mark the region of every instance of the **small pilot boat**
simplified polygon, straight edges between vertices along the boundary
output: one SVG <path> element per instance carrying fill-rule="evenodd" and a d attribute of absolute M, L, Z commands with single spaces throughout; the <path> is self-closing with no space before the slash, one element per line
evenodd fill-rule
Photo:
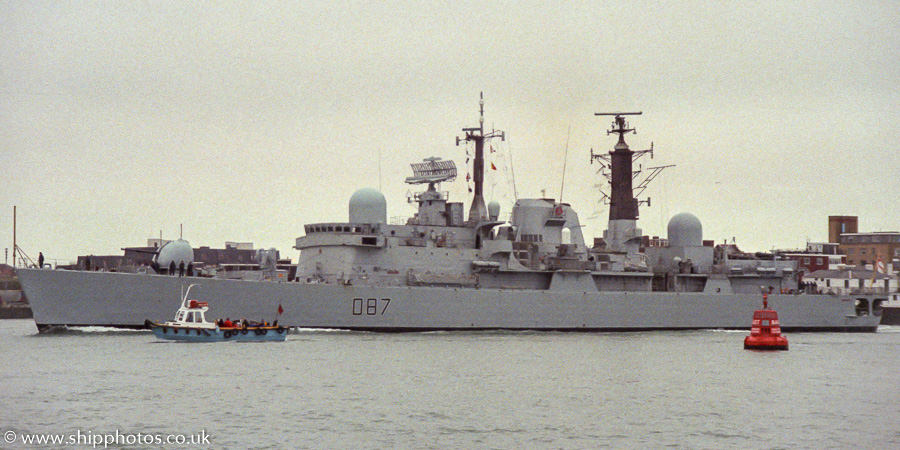
<path fill-rule="evenodd" d="M 289 328 L 277 325 L 277 320 L 273 325 L 264 324 L 250 325 L 245 321 L 239 326 L 222 326 L 216 323 L 207 321 L 204 314 L 209 310 L 208 303 L 188 298 L 192 288 L 197 285 L 191 285 L 183 296 L 180 308 L 177 310 L 174 320 L 158 323 L 149 320 L 145 320 L 145 326 L 153 331 L 158 339 L 195 342 L 246 341 L 285 341 Z"/>

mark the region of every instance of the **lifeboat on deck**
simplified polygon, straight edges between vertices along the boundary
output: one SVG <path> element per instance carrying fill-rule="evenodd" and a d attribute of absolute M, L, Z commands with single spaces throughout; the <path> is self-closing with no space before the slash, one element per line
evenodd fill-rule
<path fill-rule="evenodd" d="M 767 294 L 763 294 L 763 309 L 754 312 L 750 335 L 745 337 L 744 344 L 744 349 L 759 350 L 788 350 L 788 341 L 782 334 L 777 312 L 768 307 L 767 302 Z"/>

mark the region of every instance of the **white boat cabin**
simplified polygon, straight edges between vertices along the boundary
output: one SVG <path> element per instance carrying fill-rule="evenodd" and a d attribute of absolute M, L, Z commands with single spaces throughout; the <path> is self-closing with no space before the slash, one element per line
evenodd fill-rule
<path fill-rule="evenodd" d="M 176 313 L 174 320 L 165 322 L 167 326 L 197 328 L 216 329 L 216 324 L 212 322 L 208 322 L 205 317 L 205 314 L 208 310 L 208 303 L 199 301 L 194 299 L 188 300 L 188 296 L 191 289 L 196 285 L 191 285 L 183 297 L 181 306 Z"/>

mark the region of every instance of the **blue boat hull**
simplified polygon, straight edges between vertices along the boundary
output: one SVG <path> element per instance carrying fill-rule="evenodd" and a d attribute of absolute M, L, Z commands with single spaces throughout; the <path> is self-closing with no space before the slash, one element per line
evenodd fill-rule
<path fill-rule="evenodd" d="M 165 326 L 157 324 L 153 324 L 152 329 L 157 339 L 191 342 L 217 342 L 230 341 L 249 342 L 272 341 L 285 341 L 289 329 L 282 327 L 251 328 L 239 329 L 207 329 Z"/>

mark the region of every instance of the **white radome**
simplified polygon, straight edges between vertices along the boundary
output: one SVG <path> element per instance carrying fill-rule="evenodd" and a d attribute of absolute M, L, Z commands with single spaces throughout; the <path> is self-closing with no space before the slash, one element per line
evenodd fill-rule
<path fill-rule="evenodd" d="M 684 212 L 676 215 L 671 218 L 668 224 L 667 230 L 669 245 L 672 247 L 697 247 L 702 246 L 703 235 L 702 232 L 702 225 L 699 219 L 691 213 Z"/>
<path fill-rule="evenodd" d="M 193 262 L 193 249 L 187 240 L 179 239 L 167 243 L 161 247 L 156 257 L 157 262 L 161 268 L 168 268 L 173 260 L 177 267 L 183 262 L 185 266 Z"/>
<path fill-rule="evenodd" d="M 356 191 L 351 197 L 349 203 L 349 223 L 386 223 L 386 201 L 384 195 L 378 190 L 371 188 L 363 188 Z"/>

